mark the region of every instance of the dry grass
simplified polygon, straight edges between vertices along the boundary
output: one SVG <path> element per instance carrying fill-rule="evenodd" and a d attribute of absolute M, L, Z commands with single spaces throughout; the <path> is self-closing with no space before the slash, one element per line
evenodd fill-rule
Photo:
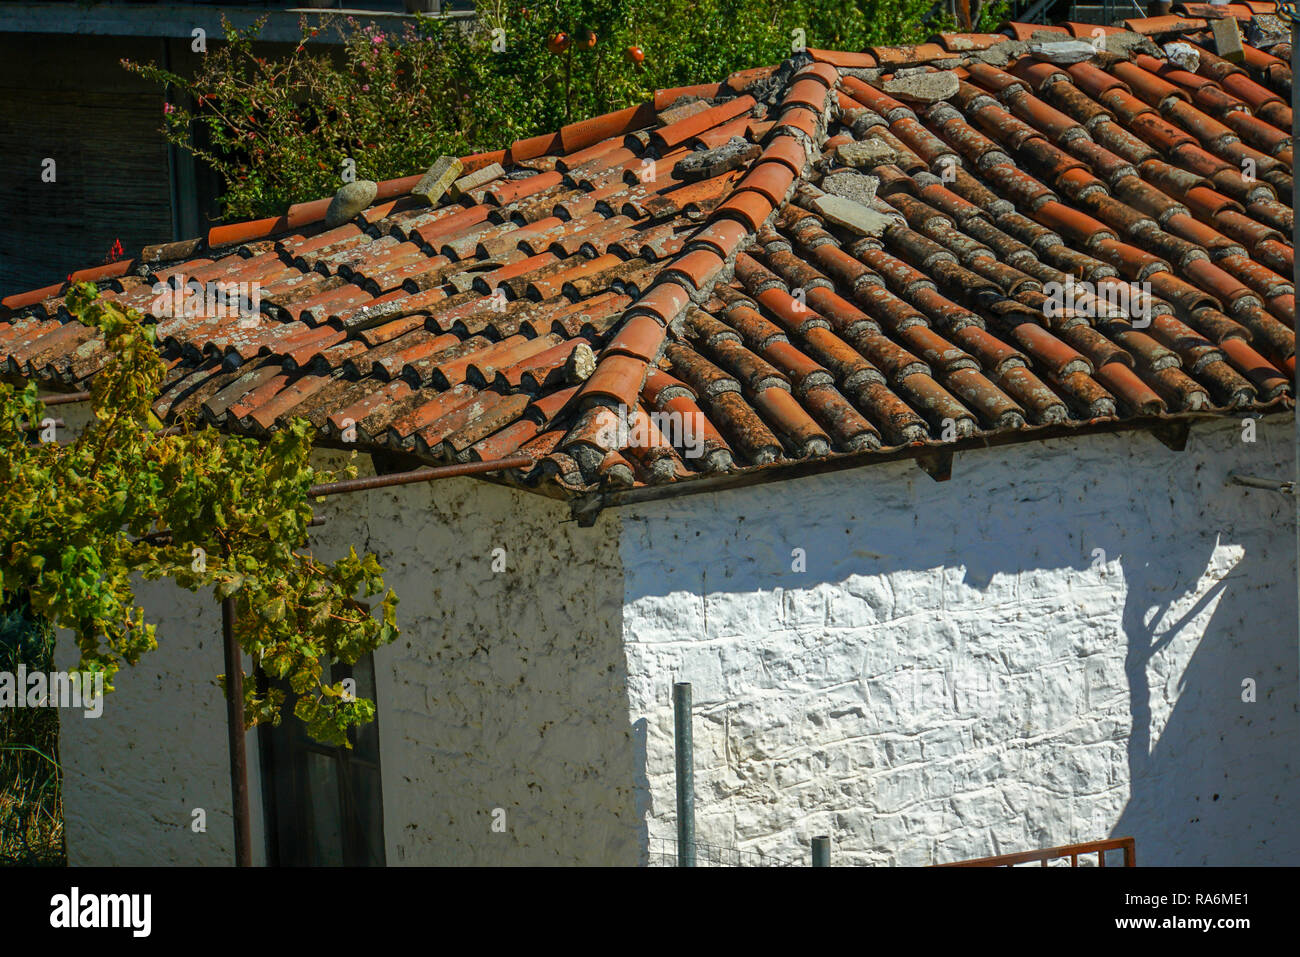
<path fill-rule="evenodd" d="M 58 711 L 52 708 L 0 708 L 0 866 L 61 866 L 66 864 L 61 793 L 62 773 L 58 761 Z M 0 671 L 15 672 L 19 661 L 26 661 L 29 669 L 49 670 L 54 640 L 49 630 L 36 627 L 11 608 L 0 612 Z"/>

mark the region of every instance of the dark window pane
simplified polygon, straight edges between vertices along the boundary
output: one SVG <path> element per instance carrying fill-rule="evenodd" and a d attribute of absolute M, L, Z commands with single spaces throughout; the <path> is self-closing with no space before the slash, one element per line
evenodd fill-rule
<path fill-rule="evenodd" d="M 286 715 L 279 728 L 262 729 L 264 793 L 271 863 L 287 866 L 381 866 L 385 863 L 377 720 L 350 734 L 352 749 L 329 747 L 309 738 L 301 721 L 291 716 L 295 698 L 284 682 L 274 682 L 286 692 Z M 323 670 L 322 681 L 333 682 L 353 679 L 357 696 L 375 700 L 373 665 L 369 655 L 353 666 L 337 663 Z"/>
<path fill-rule="evenodd" d="M 345 862 L 338 768 L 336 757 L 312 752 L 307 754 L 307 799 L 310 803 L 311 846 L 307 850 L 309 859 L 306 863 L 316 866 L 342 866 Z"/>

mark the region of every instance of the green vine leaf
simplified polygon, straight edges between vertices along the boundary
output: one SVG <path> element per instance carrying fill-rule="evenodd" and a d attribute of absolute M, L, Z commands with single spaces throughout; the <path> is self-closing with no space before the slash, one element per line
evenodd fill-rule
<path fill-rule="evenodd" d="M 320 682 L 326 662 L 349 662 L 396 638 L 395 597 L 389 591 L 377 617 L 363 600 L 383 589 L 382 570 L 374 555 L 321 562 L 306 549 L 312 506 L 306 491 L 314 484 L 336 478 L 311 466 L 313 428 L 297 419 L 263 443 L 180 422 L 180 431 L 164 433 L 152 409 L 166 372 L 144 317 L 101 298 L 93 285 L 82 282 L 67 292 L 66 304 L 75 319 L 100 331 L 111 358 L 91 384 L 91 422 L 70 445 L 35 442 L 27 426 L 45 413 L 33 383 L 19 389 L 0 383 L 0 540 L 0 599 L 20 598 L 52 625 L 70 630 L 80 651 L 79 669 L 102 672 L 108 692 L 119 669 L 136 664 L 157 646 L 157 632 L 136 600 L 131 580 L 169 578 L 191 591 L 209 590 L 215 601 L 234 597 L 237 641 L 273 680 L 287 679 L 298 698 L 294 711 L 318 740 L 346 745 L 348 729 L 373 718 L 373 703 L 347 699 Z M 279 722 L 286 698 L 281 688 L 258 691 L 252 679 L 244 681 L 247 723 Z"/>

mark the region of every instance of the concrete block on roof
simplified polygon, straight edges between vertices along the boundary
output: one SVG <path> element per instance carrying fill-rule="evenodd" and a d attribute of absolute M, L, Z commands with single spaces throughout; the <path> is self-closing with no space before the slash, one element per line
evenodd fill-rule
<path fill-rule="evenodd" d="M 1256 14 L 1247 24 L 1247 38 L 1250 44 L 1258 49 L 1267 49 L 1277 44 L 1290 42 L 1290 32 L 1285 22 L 1279 16 L 1268 14 Z"/>
<path fill-rule="evenodd" d="M 379 188 L 375 182 L 367 180 L 358 180 L 346 184 L 337 191 L 327 210 L 325 222 L 327 227 L 332 228 L 349 222 L 372 204 Z"/>
<path fill-rule="evenodd" d="M 836 156 L 841 164 L 858 169 L 872 169 L 878 166 L 893 163 L 897 160 L 896 152 L 884 140 L 874 137 L 863 140 L 837 146 Z"/>
<path fill-rule="evenodd" d="M 887 228 L 893 224 L 893 220 L 860 203 L 842 196 L 827 193 L 811 200 L 811 208 L 822 216 L 827 221 L 862 236 L 878 236 L 883 234 Z"/>
<path fill-rule="evenodd" d="M 1138 53 L 1144 53 L 1160 59 L 1163 54 L 1158 44 L 1149 37 L 1135 32 L 1120 32 L 1118 33 L 1107 33 L 1101 40 L 1101 48 L 1104 52 L 1121 58 L 1130 59 Z"/>
<path fill-rule="evenodd" d="M 594 352 L 589 345 L 580 342 L 569 355 L 566 361 L 564 372 L 565 380 L 570 383 L 580 383 L 589 378 L 594 372 L 597 364 Z"/>
<path fill-rule="evenodd" d="M 861 173 L 844 171 L 831 174 L 824 177 L 820 187 L 828 193 L 846 198 L 869 207 L 875 199 L 879 183 L 878 178 Z"/>
<path fill-rule="evenodd" d="M 505 176 L 505 171 L 501 164 L 494 162 L 473 173 L 467 174 L 455 180 L 449 188 L 448 193 L 451 199 L 458 200 L 464 195 L 498 178 Z"/>
<path fill-rule="evenodd" d="M 1200 59 L 1199 50 L 1191 44 L 1184 42 L 1173 42 L 1166 44 L 1163 48 L 1168 60 L 1187 72 L 1194 73 L 1198 70 Z"/>
<path fill-rule="evenodd" d="M 1210 22 L 1217 52 L 1220 57 L 1234 63 L 1241 63 L 1244 59 L 1244 48 L 1239 23 L 1235 17 L 1228 17 Z"/>
<path fill-rule="evenodd" d="M 715 148 L 692 153 L 678 161 L 674 168 L 674 175 L 685 180 L 700 180 L 714 177 L 733 169 L 738 169 L 747 165 L 761 154 L 761 147 L 735 135 L 726 143 Z"/>
<path fill-rule="evenodd" d="M 463 172 L 463 165 L 457 157 L 440 156 L 430 167 L 412 190 L 412 195 L 421 199 L 431 206 L 436 204 Z"/>
<path fill-rule="evenodd" d="M 1043 42 L 1035 41 L 1030 43 L 1029 52 L 1037 59 L 1059 65 L 1069 65 L 1090 60 L 1097 51 L 1091 43 L 1079 40 L 1065 40 L 1057 42 Z"/>
<path fill-rule="evenodd" d="M 905 102 L 918 103 L 933 103 L 945 100 L 956 94 L 959 88 L 959 82 L 954 72 L 945 70 L 937 72 L 917 73 L 905 76 L 896 76 L 885 82 L 883 88 L 886 93 Z"/>
<path fill-rule="evenodd" d="M 970 51 L 967 60 L 978 60 L 999 68 L 1005 68 L 1011 60 L 1023 55 L 1028 51 L 1029 43 L 1021 41 L 1010 40 L 996 43 L 984 50 Z"/>

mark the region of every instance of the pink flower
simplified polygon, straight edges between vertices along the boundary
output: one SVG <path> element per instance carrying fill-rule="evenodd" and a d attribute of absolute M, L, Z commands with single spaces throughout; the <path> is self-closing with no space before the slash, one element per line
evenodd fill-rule
<path fill-rule="evenodd" d="M 362 85 L 361 90 L 363 92 L 369 92 L 370 88 L 368 84 L 364 85 Z"/>
<path fill-rule="evenodd" d="M 163 111 L 165 115 L 175 112 L 175 107 L 171 104 L 166 101 L 163 105 Z"/>

